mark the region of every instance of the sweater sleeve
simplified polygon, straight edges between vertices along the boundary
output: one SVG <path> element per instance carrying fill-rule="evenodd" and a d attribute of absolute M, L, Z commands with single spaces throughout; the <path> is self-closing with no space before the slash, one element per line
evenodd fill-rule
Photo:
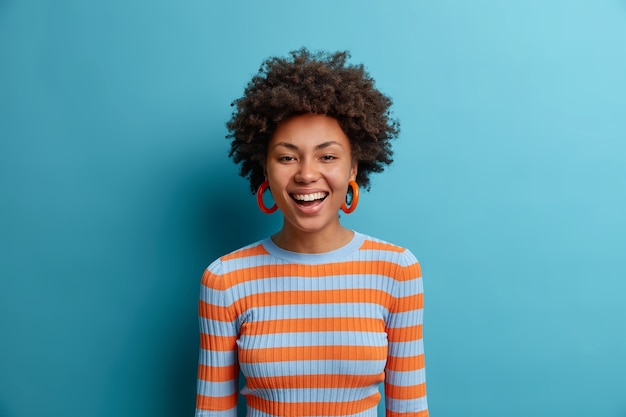
<path fill-rule="evenodd" d="M 200 350 L 198 369 L 196 406 L 195 417 L 235 417 L 237 413 L 237 395 L 239 368 L 237 357 L 237 337 L 236 315 L 233 311 L 231 298 L 221 273 L 221 264 L 219 260 L 212 264 L 203 274 L 199 300 Z"/>
<path fill-rule="evenodd" d="M 393 292 L 392 307 L 387 321 L 388 347 L 388 358 L 385 370 L 385 396 L 387 417 L 428 417 L 425 380 L 425 366 L 422 333 L 423 311 L 423 289 L 420 265 L 411 252 L 406 249 L 403 254 L 404 262 L 400 267 Z"/>

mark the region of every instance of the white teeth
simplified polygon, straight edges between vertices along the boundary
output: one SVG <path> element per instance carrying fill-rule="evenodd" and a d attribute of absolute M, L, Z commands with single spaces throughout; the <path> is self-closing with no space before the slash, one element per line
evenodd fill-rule
<path fill-rule="evenodd" d="M 318 193 L 306 194 L 292 194 L 293 198 L 299 201 L 315 201 L 313 200 L 323 199 L 326 195 L 325 193 L 319 192 Z"/>

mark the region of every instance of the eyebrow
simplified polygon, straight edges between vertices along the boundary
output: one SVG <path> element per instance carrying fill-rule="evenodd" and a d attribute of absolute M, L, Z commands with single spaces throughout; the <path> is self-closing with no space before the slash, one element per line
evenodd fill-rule
<path fill-rule="evenodd" d="M 333 145 L 337 145 L 341 147 L 340 143 L 336 141 L 328 141 L 320 144 L 316 146 L 315 147 L 316 150 L 323 149 Z M 275 148 L 281 146 L 294 150 L 298 150 L 299 148 L 295 145 L 291 143 L 285 142 L 280 142 L 276 144 L 272 147 Z"/>

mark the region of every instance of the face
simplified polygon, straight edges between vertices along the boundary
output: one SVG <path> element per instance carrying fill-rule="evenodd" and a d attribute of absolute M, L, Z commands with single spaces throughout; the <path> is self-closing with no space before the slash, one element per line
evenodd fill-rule
<path fill-rule="evenodd" d="M 352 159 L 350 142 L 336 119 L 322 115 L 308 115 L 295 116 L 280 124 L 269 143 L 266 164 L 266 175 L 274 199 L 284 216 L 285 222 L 283 227 L 293 232 L 320 233 L 332 233 L 342 227 L 339 222 L 338 211 L 345 199 L 349 181 L 356 179 L 357 163 Z"/>

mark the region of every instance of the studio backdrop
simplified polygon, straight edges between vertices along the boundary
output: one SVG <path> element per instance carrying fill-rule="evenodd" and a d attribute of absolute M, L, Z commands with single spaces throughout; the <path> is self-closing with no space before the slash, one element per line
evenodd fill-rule
<path fill-rule="evenodd" d="M 351 63 L 364 63 L 379 88 L 394 100 L 393 115 L 402 122 L 393 165 L 373 178 L 371 191 L 363 194 L 356 213 L 341 216 L 348 227 L 410 248 L 422 265 L 425 290 L 424 335 L 429 406 L 432 417 L 553 417 L 626 417 L 626 91 L 626 3 L 622 0 L 285 1 L 8 1 L 0 3 L 0 417 L 161 417 L 193 416 L 198 352 L 197 300 L 201 273 L 215 257 L 267 236 L 281 226 L 280 214 L 263 215 L 229 157 L 226 126 L 231 106 L 265 58 L 301 48 L 351 51 Z"/>

